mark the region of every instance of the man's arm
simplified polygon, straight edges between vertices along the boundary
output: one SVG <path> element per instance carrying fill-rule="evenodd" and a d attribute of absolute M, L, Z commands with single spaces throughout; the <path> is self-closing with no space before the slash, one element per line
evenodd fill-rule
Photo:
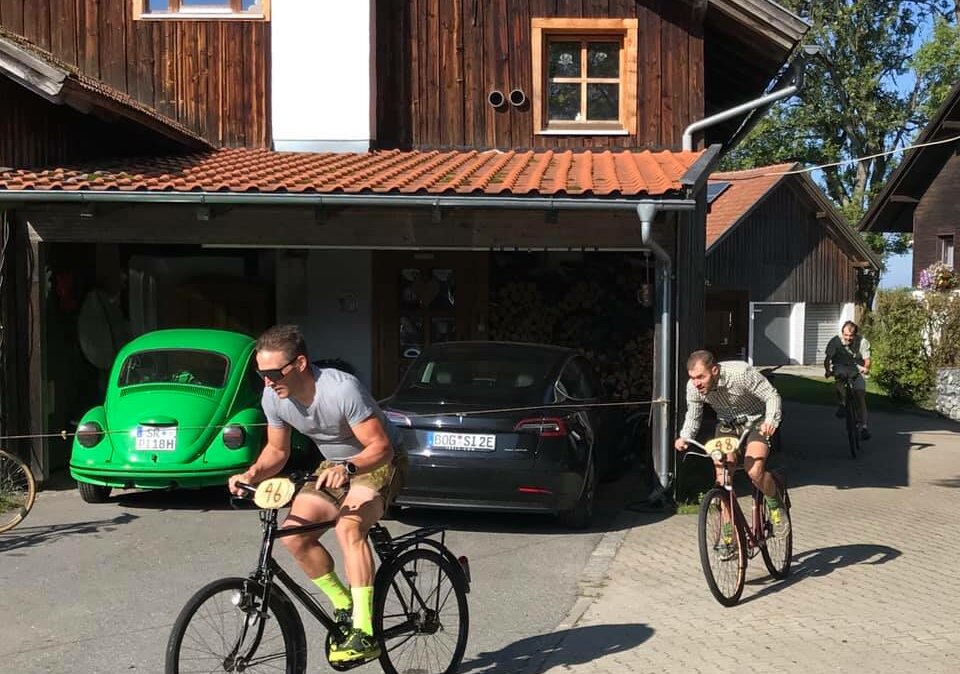
<path fill-rule="evenodd" d="M 363 450 L 349 460 L 357 467 L 357 473 L 370 472 L 381 466 L 390 462 L 393 458 L 393 449 L 385 430 L 379 419 L 374 415 L 350 428 L 355 436 L 363 446 Z"/>
<path fill-rule="evenodd" d="M 824 365 L 825 377 L 829 377 L 832 372 L 833 358 L 837 350 L 836 337 L 829 340 L 825 348 L 825 356 Z"/>
<path fill-rule="evenodd" d="M 701 426 L 703 411 L 703 401 L 699 392 L 688 382 L 686 394 L 686 402 L 687 406 L 683 425 L 680 432 L 680 439 L 694 439 Z"/>
<path fill-rule="evenodd" d="M 765 403 L 765 415 L 761 431 L 770 436 L 779 426 L 782 417 L 781 400 L 779 393 L 766 377 L 752 367 L 747 370 L 755 395 Z M 763 426 L 767 427 L 765 432 Z"/>
<path fill-rule="evenodd" d="M 231 492 L 239 494 L 234 484 L 239 481 L 249 484 L 260 482 L 277 474 L 287 462 L 290 454 L 290 448 L 291 430 L 289 426 L 276 427 L 267 425 L 267 442 L 257 459 L 245 472 L 229 478 L 228 485 Z"/>
<path fill-rule="evenodd" d="M 861 340 L 860 351 L 864 361 L 861 371 L 864 374 L 868 374 L 871 366 L 871 358 L 870 343 L 864 336 Z"/>

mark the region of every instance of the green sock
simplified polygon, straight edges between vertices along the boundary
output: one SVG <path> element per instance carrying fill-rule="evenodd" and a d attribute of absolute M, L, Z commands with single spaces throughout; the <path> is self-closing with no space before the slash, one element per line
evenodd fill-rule
<path fill-rule="evenodd" d="M 768 509 L 777 509 L 781 507 L 780 499 L 776 496 L 770 497 L 765 495 L 766 506 L 767 504 Z"/>
<path fill-rule="evenodd" d="M 352 587 L 351 592 L 353 599 L 353 626 L 359 629 L 369 636 L 373 636 L 372 618 L 373 598 L 373 586 L 366 586 L 364 587 Z"/>
<path fill-rule="evenodd" d="M 335 609 L 349 609 L 352 603 L 351 596 L 346 587 L 342 583 L 334 570 L 322 576 L 311 580 L 329 598 Z"/>
<path fill-rule="evenodd" d="M 722 526 L 722 533 L 724 537 L 733 538 L 733 526 L 731 522 L 725 522 Z"/>

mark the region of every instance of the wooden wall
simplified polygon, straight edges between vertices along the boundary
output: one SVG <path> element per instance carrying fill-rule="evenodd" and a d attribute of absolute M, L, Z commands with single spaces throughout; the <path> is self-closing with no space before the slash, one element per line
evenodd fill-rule
<path fill-rule="evenodd" d="M 674 0 L 408 0 L 379 3 L 377 21 L 378 43 L 378 137 L 381 147 L 412 147 L 465 146 L 512 148 L 646 147 L 651 148 L 679 148 L 683 129 L 691 122 L 703 117 L 704 101 L 702 28 L 691 18 L 690 4 Z M 535 136 L 531 107 L 494 109 L 487 102 L 487 93 L 496 88 L 505 94 L 518 87 L 530 96 L 533 88 L 531 41 L 531 19 L 551 17 L 638 18 L 638 134 L 630 136 Z"/>
<path fill-rule="evenodd" d="M 825 223 L 816 217 L 816 207 L 791 185 L 782 183 L 749 217 L 706 256 L 706 277 L 712 288 L 748 290 L 750 302 L 788 302 L 841 303 L 857 301 L 857 271 L 848 255 L 827 232 Z"/>
<path fill-rule="evenodd" d="M 913 256 L 913 284 L 918 285 L 920 271 L 940 259 L 939 244 L 938 238 L 942 235 L 954 235 L 954 269 L 957 270 L 960 259 L 960 201 L 957 196 L 960 185 L 960 160 L 955 154 L 946 163 L 917 205 L 914 215 L 913 231 L 914 235 Z"/>
<path fill-rule="evenodd" d="M 0 0 L 0 27 L 20 35 L 88 75 L 98 79 L 187 126 L 215 145 L 265 147 L 270 143 L 269 112 L 269 66 L 270 38 L 269 23 L 260 21 L 204 21 L 132 20 L 132 0 Z"/>

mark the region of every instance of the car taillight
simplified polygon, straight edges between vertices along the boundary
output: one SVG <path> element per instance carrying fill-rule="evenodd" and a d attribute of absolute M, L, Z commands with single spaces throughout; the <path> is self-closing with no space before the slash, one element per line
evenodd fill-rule
<path fill-rule="evenodd" d="M 222 432 L 222 437 L 224 445 L 230 449 L 236 449 L 242 447 L 245 441 L 245 432 L 242 426 L 236 425 L 227 425 Z"/>
<path fill-rule="evenodd" d="M 412 423 L 409 417 L 401 413 L 390 410 L 385 410 L 384 413 L 388 421 L 394 425 L 410 427 Z"/>
<path fill-rule="evenodd" d="M 89 448 L 93 447 L 99 443 L 103 437 L 103 430 L 99 423 L 93 421 L 85 422 L 79 425 L 76 432 L 76 438 L 79 444 L 85 448 Z"/>
<path fill-rule="evenodd" d="M 519 432 L 536 432 L 542 437 L 563 437 L 567 435 L 568 431 L 566 423 L 563 419 L 555 417 L 543 417 L 521 420 L 514 426 L 514 431 Z"/>

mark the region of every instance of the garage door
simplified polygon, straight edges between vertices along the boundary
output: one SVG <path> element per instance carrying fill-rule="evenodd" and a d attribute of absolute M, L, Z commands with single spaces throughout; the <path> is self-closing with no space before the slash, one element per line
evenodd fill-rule
<path fill-rule="evenodd" d="M 753 309 L 754 325 L 752 358 L 754 365 L 764 366 L 789 364 L 790 319 L 792 306 L 788 304 L 755 304 Z"/>
<path fill-rule="evenodd" d="M 804 363 L 808 365 L 816 365 L 822 363 L 824 356 L 824 350 L 829 340 L 839 332 L 839 324 L 841 313 L 841 304 L 807 304 L 805 312 L 804 341 Z"/>

